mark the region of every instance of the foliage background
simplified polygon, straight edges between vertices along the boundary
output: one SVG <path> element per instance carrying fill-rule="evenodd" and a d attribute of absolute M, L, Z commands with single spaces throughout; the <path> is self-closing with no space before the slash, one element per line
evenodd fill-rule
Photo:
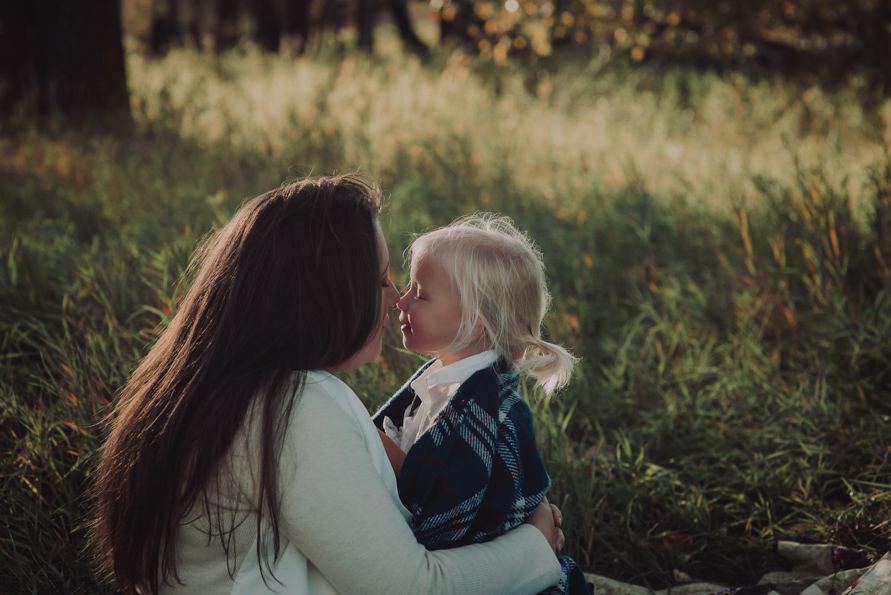
<path fill-rule="evenodd" d="M 200 238 L 229 218 L 242 201 L 295 176 L 362 169 L 380 180 L 390 197 L 382 220 L 396 265 L 412 233 L 445 224 L 459 215 L 485 209 L 510 215 L 544 251 L 554 301 L 546 333 L 583 357 L 572 385 L 551 401 L 528 395 L 538 419 L 539 441 L 555 483 L 552 494 L 567 516 L 568 553 L 592 571 L 656 588 L 690 577 L 732 585 L 750 584 L 773 561 L 769 544 L 777 538 L 823 541 L 888 550 L 891 308 L 891 105 L 865 67 L 828 83 L 808 72 L 786 75 L 754 65 L 722 66 L 635 59 L 633 48 L 606 61 L 583 47 L 500 63 L 475 51 L 445 49 L 424 60 L 404 53 L 392 29 L 382 27 L 370 57 L 322 36 L 309 56 L 259 51 L 251 45 L 220 55 L 179 48 L 151 60 L 134 51 L 127 57 L 135 128 L 119 134 L 100 134 L 50 118 L 37 125 L 25 107 L 0 128 L 0 501 L 0 592 L 114 592 L 88 560 L 89 477 L 114 393 L 176 309 L 179 277 Z M 372 410 L 417 366 L 418 358 L 401 350 L 398 329 L 390 329 L 380 361 L 345 377 Z"/>
<path fill-rule="evenodd" d="M 429 59 L 431 47 L 462 49 L 501 66 L 511 60 L 533 61 L 551 55 L 555 49 L 577 48 L 596 63 L 610 63 L 626 56 L 635 62 L 685 63 L 700 67 L 739 67 L 815 77 L 828 85 L 858 70 L 882 90 L 888 88 L 891 47 L 891 6 L 879 0 L 754 0 L 746 2 L 695 0 L 449 0 L 375 2 L 371 0 L 215 0 L 123 0 L 125 29 L 147 49 L 159 54 L 180 44 L 228 50 L 239 39 L 230 29 L 270 50 L 311 51 L 324 37 L 356 41 L 368 50 L 373 48 L 373 31 L 361 32 L 373 22 L 396 23 L 407 49 Z"/>

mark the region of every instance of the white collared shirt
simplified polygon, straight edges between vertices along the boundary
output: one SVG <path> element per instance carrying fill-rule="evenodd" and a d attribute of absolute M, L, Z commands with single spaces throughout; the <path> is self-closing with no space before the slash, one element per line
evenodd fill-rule
<path fill-rule="evenodd" d="M 491 365 L 499 358 L 494 350 L 488 350 L 466 358 L 444 367 L 441 361 L 437 360 L 432 364 L 417 378 L 410 384 L 421 404 L 413 408 L 414 404 L 410 404 L 403 416 L 401 428 L 386 416 L 383 421 L 384 432 L 406 453 L 416 441 L 430 426 L 435 418 L 457 392 L 460 385 L 474 373 Z"/>

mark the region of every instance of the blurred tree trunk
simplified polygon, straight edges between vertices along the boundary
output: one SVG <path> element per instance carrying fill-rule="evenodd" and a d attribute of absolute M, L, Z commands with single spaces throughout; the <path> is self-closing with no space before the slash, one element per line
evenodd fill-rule
<path fill-rule="evenodd" d="M 272 52 L 278 52 L 280 47 L 281 27 L 279 18 L 275 7 L 272 0 L 252 0 L 249 4 L 250 10 L 253 16 L 255 23 L 255 39 L 260 46 L 266 50 Z"/>
<path fill-rule="evenodd" d="M 862 47 L 853 58 L 868 65 L 872 75 L 881 85 L 884 94 L 891 92 L 891 3 L 886 1 L 875 4 L 871 13 L 855 15 L 851 27 L 854 37 L 862 42 Z M 853 3 L 852 8 L 856 8 L 860 5 Z"/>
<path fill-rule="evenodd" d="M 87 5 L 77 0 L 32 0 L 28 2 L 0 1 L 0 105 L 6 108 L 20 102 L 31 103 L 42 114 L 59 112 L 75 118 L 114 117 L 120 123 L 130 123 L 129 95 L 126 80 L 120 12 L 120 0 L 93 0 Z"/>
<path fill-rule="evenodd" d="M 149 51 L 151 55 L 158 56 L 167 52 L 172 46 L 183 46 L 183 39 L 179 23 L 178 0 L 167 0 L 159 6 L 154 1 L 152 8 L 152 21 L 149 42 Z"/>
<path fill-rule="evenodd" d="M 440 40 L 455 39 L 461 44 L 474 43 L 474 37 L 468 31 L 474 27 L 478 30 L 484 30 L 485 22 L 473 11 L 474 3 L 470 0 L 451 0 L 451 2 L 444 2 L 440 12 Z"/>
<path fill-rule="evenodd" d="M 363 49 L 369 51 L 373 50 L 373 43 L 374 11 L 373 0 L 358 0 L 358 46 Z"/>
<path fill-rule="evenodd" d="M 36 43 L 37 29 L 37 12 L 32 5 L 22 2 L 8 2 L 0 2 L 0 112 L 7 113 L 20 101 L 36 102 L 40 93 L 39 87 L 45 86 L 45 75 L 42 86 L 38 82 L 37 51 Z"/>
<path fill-rule="evenodd" d="M 440 44 L 457 36 L 456 35 L 453 17 L 444 6 L 439 11 L 439 22 Z"/>
<path fill-rule="evenodd" d="M 219 53 L 234 48 L 238 41 L 238 0 L 217 0 L 216 5 L 216 25 L 214 35 L 214 50 Z"/>
<path fill-rule="evenodd" d="M 304 50 L 309 36 L 309 0 L 286 0 L 284 7 L 283 22 L 283 32 L 291 38 L 292 43 L 296 42 L 297 51 L 301 54 Z"/>
<path fill-rule="evenodd" d="M 405 0 L 390 0 L 389 6 L 393 17 L 401 38 L 410 50 L 424 58 L 429 57 L 429 49 L 417 36 L 411 24 Z"/>

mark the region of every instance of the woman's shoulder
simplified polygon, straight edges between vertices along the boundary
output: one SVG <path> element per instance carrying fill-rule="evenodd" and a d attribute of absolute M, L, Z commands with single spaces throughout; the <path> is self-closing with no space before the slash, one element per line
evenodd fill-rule
<path fill-rule="evenodd" d="M 297 406 L 300 408 L 316 410 L 328 410 L 333 407 L 346 413 L 353 414 L 358 410 L 365 411 L 364 406 L 351 388 L 341 380 L 329 372 L 318 370 L 305 372 L 302 389 L 297 398 Z"/>
<path fill-rule="evenodd" d="M 330 395 L 345 396 L 354 395 L 353 391 L 341 380 L 329 372 L 322 370 L 311 370 L 304 373 L 304 392 L 326 393 Z"/>
<path fill-rule="evenodd" d="M 369 428 L 374 428 L 366 408 L 352 389 L 340 379 L 327 372 L 318 370 L 306 372 L 303 379 L 302 388 L 296 398 L 290 421 L 291 430 L 300 429 L 302 433 L 308 430 L 307 426 L 311 426 L 310 434 L 321 432 L 357 431 L 366 434 Z"/>

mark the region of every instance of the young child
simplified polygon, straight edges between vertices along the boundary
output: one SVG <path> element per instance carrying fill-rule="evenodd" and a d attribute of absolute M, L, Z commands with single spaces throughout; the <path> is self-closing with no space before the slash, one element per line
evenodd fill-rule
<path fill-rule="evenodd" d="M 535 441 L 531 411 L 519 394 L 519 373 L 530 374 L 548 394 L 567 383 L 576 360 L 563 347 L 541 340 L 540 327 L 549 302 L 541 256 L 526 236 L 514 228 L 509 219 L 488 215 L 465 217 L 446 227 L 418 237 L 410 249 L 412 282 L 398 303 L 404 347 L 433 357 L 374 416 L 397 475 L 399 496 L 413 515 L 410 524 L 419 542 L 434 550 L 489 540 L 517 526 L 535 510 L 551 485 Z M 583 573 L 569 558 L 563 557 L 564 581 L 547 593 L 589 594 Z"/>

